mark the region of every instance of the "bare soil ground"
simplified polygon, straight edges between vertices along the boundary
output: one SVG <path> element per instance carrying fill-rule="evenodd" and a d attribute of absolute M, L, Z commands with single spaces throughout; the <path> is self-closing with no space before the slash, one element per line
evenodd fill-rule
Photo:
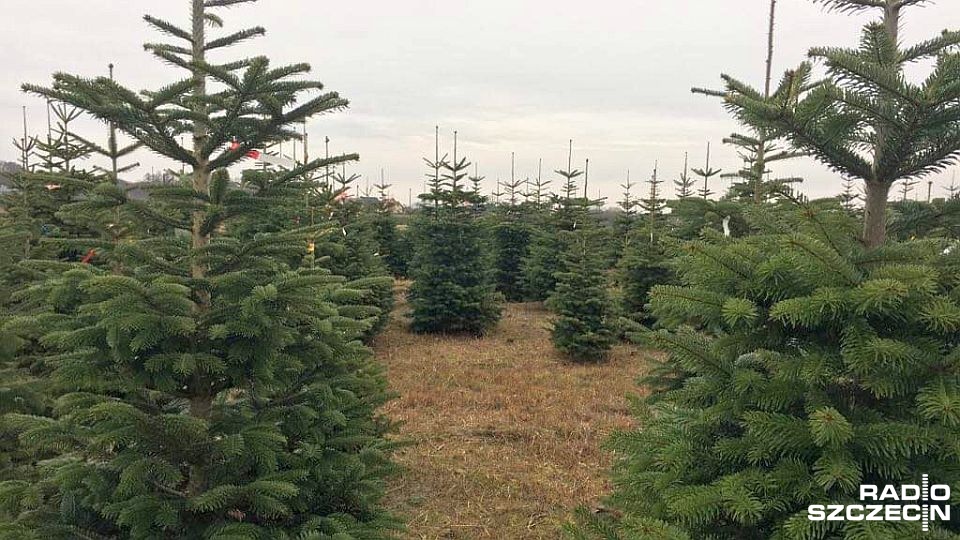
<path fill-rule="evenodd" d="M 483 338 L 412 335 L 406 328 L 405 305 L 401 301 L 394 320 L 373 346 L 378 357 L 387 367 L 391 388 L 400 396 L 386 407 L 387 415 L 402 424 L 398 437 L 413 443 L 399 452 L 398 461 L 406 469 L 389 488 L 388 504 L 408 521 L 408 539 L 559 539 L 559 526 L 569 519 L 571 511 L 579 505 L 594 506 L 608 488 L 607 475 L 611 457 L 600 448 L 611 432 L 631 425 L 626 396 L 640 392 L 635 380 L 642 374 L 648 353 L 632 347 L 617 347 L 608 363 L 582 366 L 570 363 L 553 349 L 549 339 L 548 314 L 540 304 L 509 304 L 497 331 Z"/>

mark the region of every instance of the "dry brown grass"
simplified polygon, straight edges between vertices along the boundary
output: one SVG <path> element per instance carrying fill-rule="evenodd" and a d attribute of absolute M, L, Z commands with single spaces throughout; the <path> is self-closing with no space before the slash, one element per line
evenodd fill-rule
<path fill-rule="evenodd" d="M 400 451 L 397 459 L 406 470 L 389 489 L 388 504 L 407 519 L 409 539 L 558 539 L 558 529 L 577 505 L 594 505 L 606 489 L 610 458 L 600 446 L 613 430 L 630 426 L 626 395 L 638 392 L 635 380 L 643 371 L 645 351 L 619 346 L 606 364 L 581 366 L 566 362 L 549 342 L 548 315 L 539 304 L 508 305 L 497 331 L 482 339 L 412 335 L 407 329 L 402 302 L 394 321 L 374 345 L 379 359 L 386 365 L 392 389 L 400 396 L 385 409 L 388 416 L 403 423 L 398 437 L 414 443 Z"/>

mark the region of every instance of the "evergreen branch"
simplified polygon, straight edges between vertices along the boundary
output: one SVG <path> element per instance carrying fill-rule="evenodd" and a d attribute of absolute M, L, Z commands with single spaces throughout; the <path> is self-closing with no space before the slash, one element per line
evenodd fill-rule
<path fill-rule="evenodd" d="M 259 0 L 205 0 L 204 5 L 205 7 L 209 8 L 228 7 L 232 6 L 247 3 L 251 3 Z"/>
<path fill-rule="evenodd" d="M 150 25 L 165 34 L 180 38 L 193 45 L 194 39 L 191 33 L 176 26 L 168 22 L 149 15 L 144 15 L 143 19 Z"/>
<path fill-rule="evenodd" d="M 886 0 L 811 0 L 815 3 L 824 5 L 830 10 L 834 10 L 842 12 L 857 12 L 875 8 L 886 8 Z"/>
<path fill-rule="evenodd" d="M 207 51 L 231 46 L 242 42 L 252 38 L 263 36 L 266 32 L 264 28 L 259 26 L 239 31 L 230 35 L 208 42 L 203 49 Z"/>

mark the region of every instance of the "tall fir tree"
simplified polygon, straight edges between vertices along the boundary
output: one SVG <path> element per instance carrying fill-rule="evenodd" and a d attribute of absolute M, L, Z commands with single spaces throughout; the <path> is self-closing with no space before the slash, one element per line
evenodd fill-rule
<path fill-rule="evenodd" d="M 88 79 L 58 72 L 51 87 L 25 85 L 28 92 L 81 109 L 156 153 L 185 164 L 189 171 L 186 185 L 152 186 L 147 201 L 132 200 L 115 185 L 100 185 L 83 200 L 62 211 L 78 215 L 111 207 L 127 218 L 157 223 L 177 231 L 157 236 L 130 236 L 109 244 L 89 240 L 116 265 L 48 264 L 61 270 L 22 296 L 41 312 L 6 324 L 18 333 L 41 327 L 54 381 L 66 391 L 56 399 L 52 418 L 9 414 L 5 420 L 38 455 L 54 452 L 57 457 L 36 462 L 42 482 L 10 481 L 0 484 L 0 498 L 10 516 L 2 531 L 8 538 L 384 538 L 395 523 L 378 505 L 383 474 L 388 468 L 383 423 L 374 412 L 385 396 L 384 380 L 357 338 L 366 326 L 347 312 L 362 292 L 344 286 L 344 280 L 319 267 L 289 263 L 308 256 L 308 243 L 336 233 L 326 225 L 292 228 L 242 239 L 232 227 L 276 206 L 304 200 L 309 172 L 356 156 L 311 161 L 252 188 L 232 184 L 225 170 L 252 150 L 296 137 L 295 124 L 311 116 L 344 108 L 348 102 L 303 76 L 310 71 L 306 63 L 273 68 L 264 56 L 220 63 L 211 57 L 221 50 L 265 33 L 258 27 L 214 38 L 207 31 L 223 27 L 220 8 L 252 3 L 248 0 L 191 0 L 187 29 L 147 15 L 146 23 L 177 41 L 146 46 L 157 58 L 186 72 L 184 77 L 154 91 L 134 93 L 108 77 Z M 51 310 L 68 293 L 80 307 L 64 316 Z M 184 148 L 177 138 L 189 133 L 193 145 Z"/>
<path fill-rule="evenodd" d="M 912 46 L 902 46 L 900 37 L 905 11 L 929 2 L 915 0 L 813 0 L 831 9 L 847 13 L 876 12 L 881 18 L 865 25 L 858 48 L 818 47 L 810 50 L 809 57 L 826 65 L 828 77 L 822 82 L 813 82 L 812 63 L 805 63 L 787 73 L 781 86 L 786 91 L 773 102 L 742 82 L 725 75 L 725 102 L 727 107 L 748 124 L 762 126 L 776 136 L 786 137 L 801 151 L 808 152 L 842 176 L 861 180 L 865 186 L 863 240 L 871 247 L 881 246 L 886 238 L 887 203 L 891 187 L 898 181 L 914 180 L 945 169 L 960 156 L 960 132 L 956 128 L 960 99 L 958 77 L 960 31 L 945 31 L 939 36 Z M 931 73 L 919 83 L 911 82 L 905 74 L 905 66 L 926 61 L 933 63 Z"/>
<path fill-rule="evenodd" d="M 730 190 L 730 196 L 744 200 L 752 200 L 756 205 L 790 189 L 791 184 L 802 182 L 801 178 L 794 177 L 780 178 L 770 178 L 770 166 L 775 163 L 799 157 L 804 154 L 781 146 L 775 131 L 760 123 L 751 123 L 752 118 L 742 115 L 740 119 L 751 131 L 747 134 L 735 133 L 724 139 L 724 143 L 735 147 L 744 164 L 742 168 L 735 172 L 722 175 L 722 177 L 735 180 Z M 769 0 L 768 32 L 766 38 L 766 54 L 763 99 L 770 101 L 772 97 L 773 67 L 777 5 L 777 0 Z M 725 93 L 695 88 L 692 92 L 722 97 Z M 782 87 L 777 92 L 783 92 Z"/>
<path fill-rule="evenodd" d="M 421 333 L 462 333 L 481 335 L 491 330 L 500 319 L 501 311 L 483 229 L 473 209 L 477 196 L 464 185 L 470 163 L 458 154 L 457 132 L 454 132 L 454 145 L 452 161 L 439 155 L 439 136 L 434 160 L 426 160 L 431 169 L 430 192 L 422 195 L 423 208 L 411 227 L 415 251 L 411 272 L 414 282 L 408 292 L 412 309 L 412 330 Z"/>

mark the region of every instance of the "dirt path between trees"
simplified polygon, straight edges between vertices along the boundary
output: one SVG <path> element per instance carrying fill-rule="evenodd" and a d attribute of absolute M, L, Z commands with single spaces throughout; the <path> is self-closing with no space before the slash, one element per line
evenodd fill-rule
<path fill-rule="evenodd" d="M 386 415 L 403 424 L 397 437 L 413 443 L 400 451 L 396 459 L 406 470 L 390 484 L 387 503 L 406 518 L 409 539 L 558 539 L 558 528 L 578 505 L 594 505 L 608 488 L 607 473 L 611 457 L 600 447 L 613 430 L 630 426 L 627 395 L 639 392 L 635 380 L 642 374 L 648 353 L 634 348 L 618 347 L 606 365 L 577 366 L 566 362 L 551 346 L 547 327 L 549 314 L 538 304 L 508 305 L 497 331 L 482 339 L 412 335 L 407 329 L 402 301 L 392 324 L 373 344 L 378 358 L 385 364 L 392 390 L 400 396 L 386 407 Z"/>

